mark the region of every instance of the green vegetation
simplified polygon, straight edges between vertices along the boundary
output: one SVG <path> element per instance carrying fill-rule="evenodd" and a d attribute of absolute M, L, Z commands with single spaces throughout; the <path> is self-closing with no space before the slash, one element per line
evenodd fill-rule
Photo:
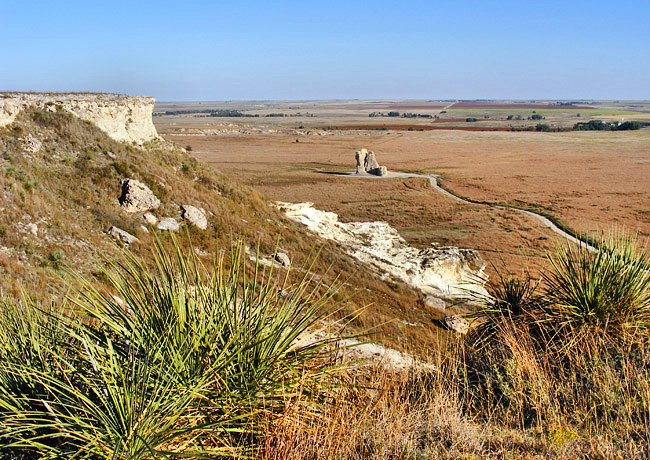
<path fill-rule="evenodd" d="M 3 300 L 0 316 L 0 455 L 9 458 L 62 458 L 149 459 L 181 456 L 208 457 L 250 454 L 263 421 L 282 412 L 287 404 L 303 392 L 317 396 L 322 389 L 321 382 L 334 370 L 328 362 L 322 360 L 332 339 L 315 337 L 319 322 L 331 312 L 330 291 L 310 286 L 306 276 L 293 285 L 270 269 L 264 274 L 258 265 L 251 272 L 247 270 L 243 245 L 233 246 L 229 262 L 219 257 L 209 269 L 174 242 L 171 255 L 158 240 L 155 247 L 155 269 L 151 270 L 130 252 L 101 275 L 110 282 L 108 290 L 98 289 L 96 281 L 78 276 L 65 305 L 47 306 L 26 298 L 19 302 Z M 291 294 L 278 297 L 278 290 L 288 290 Z"/>
<path fill-rule="evenodd" d="M 629 121 L 621 123 L 611 123 L 598 120 L 591 120 L 588 122 L 580 122 L 575 124 L 573 128 L 574 130 L 589 131 L 614 131 L 637 130 L 650 125 L 648 122 L 634 121 Z"/>
<path fill-rule="evenodd" d="M 479 120 L 476 118 L 470 117 L 465 119 L 466 122 L 476 122 Z"/>

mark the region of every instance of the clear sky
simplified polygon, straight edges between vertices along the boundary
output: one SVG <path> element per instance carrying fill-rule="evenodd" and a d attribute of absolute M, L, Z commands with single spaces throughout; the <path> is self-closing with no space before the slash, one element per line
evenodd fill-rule
<path fill-rule="evenodd" d="M 16 1 L 0 0 L 0 90 L 69 91 L 102 91 L 155 96 L 159 100 L 314 99 L 353 98 L 460 99 L 650 99 L 650 0 L 476 1 L 358 1 L 354 0 L 190 1 Z"/>

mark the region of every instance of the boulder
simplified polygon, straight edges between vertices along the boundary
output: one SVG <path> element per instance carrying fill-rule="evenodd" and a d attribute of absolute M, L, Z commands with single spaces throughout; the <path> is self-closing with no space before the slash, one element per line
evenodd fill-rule
<path fill-rule="evenodd" d="M 181 208 L 182 214 L 182 218 L 202 230 L 207 230 L 207 219 L 204 211 L 200 209 L 190 205 L 182 205 Z"/>
<path fill-rule="evenodd" d="M 42 144 L 41 142 L 30 134 L 29 134 L 23 139 L 24 143 L 24 147 L 25 151 L 32 153 L 37 153 L 41 150 Z"/>
<path fill-rule="evenodd" d="M 134 179 L 125 179 L 122 183 L 122 193 L 119 201 L 123 210 L 130 213 L 141 212 L 145 212 L 149 210 L 158 208 L 161 202 L 155 195 L 146 185 Z"/>
<path fill-rule="evenodd" d="M 383 176 L 387 175 L 387 168 L 384 166 L 379 166 L 379 167 L 369 170 L 368 173 L 374 175 L 379 176 Z"/>
<path fill-rule="evenodd" d="M 278 252 L 274 255 L 275 260 L 283 267 L 288 268 L 291 264 L 291 263 L 290 259 L 286 253 Z"/>
<path fill-rule="evenodd" d="M 174 218 L 170 217 L 167 217 L 160 220 L 157 225 L 157 228 L 161 230 L 166 230 L 176 232 L 179 230 L 180 226 L 178 222 Z"/>
<path fill-rule="evenodd" d="M 147 224 L 152 225 L 156 225 L 158 221 L 158 220 L 152 213 L 148 212 L 144 214 L 143 217 Z"/>
<path fill-rule="evenodd" d="M 463 334 L 467 334 L 469 327 L 469 322 L 465 319 L 457 315 L 445 316 L 443 321 L 446 327 L 458 333 Z"/>
<path fill-rule="evenodd" d="M 131 244 L 139 241 L 137 237 L 115 226 L 111 226 L 108 231 L 109 234 L 126 245 L 130 245 Z"/>
<path fill-rule="evenodd" d="M 447 309 L 447 303 L 442 299 L 438 297 L 430 296 L 425 296 L 422 300 L 422 302 L 425 306 L 438 311 L 443 312 Z"/>

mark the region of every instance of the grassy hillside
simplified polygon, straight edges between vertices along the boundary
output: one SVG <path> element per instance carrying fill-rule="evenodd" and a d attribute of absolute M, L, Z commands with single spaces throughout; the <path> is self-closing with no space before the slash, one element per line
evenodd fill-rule
<path fill-rule="evenodd" d="M 270 202 L 253 189 L 243 185 L 195 159 L 181 148 L 165 141 L 157 141 L 141 146 L 126 145 L 114 141 L 95 126 L 63 111 L 50 112 L 32 109 L 21 114 L 14 123 L 0 130 L 0 289 L 15 298 L 23 288 L 36 297 L 62 293 L 60 278 L 66 274 L 60 269 L 67 264 L 82 274 L 92 274 L 107 261 L 120 256 L 121 247 L 106 231 L 113 225 L 138 237 L 142 243 L 132 245 L 130 249 L 150 261 L 151 234 L 145 233 L 142 214 L 128 214 L 120 209 L 119 201 L 122 179 L 133 178 L 146 184 L 162 202 L 160 208 L 152 212 L 159 218 L 170 216 L 180 218 L 180 205 L 188 204 L 204 208 L 208 214 L 209 227 L 205 232 L 190 225 L 183 227 L 181 233 L 188 231 L 194 247 L 208 260 L 214 252 L 229 247 L 234 240 L 243 239 L 254 251 L 259 243 L 261 256 L 270 257 L 278 247 L 287 252 L 295 268 L 313 262 L 312 271 L 329 286 L 337 277 L 343 282 L 337 299 L 346 299 L 345 312 L 364 310 L 355 323 L 358 328 L 376 327 L 384 342 L 396 347 L 423 350 L 423 345 L 434 344 L 447 333 L 434 326 L 440 314 L 419 305 L 420 295 L 397 283 L 383 281 L 338 249 L 333 243 L 316 239 L 297 224 L 285 219 Z M 30 152 L 28 143 L 31 137 L 42 144 L 38 152 Z"/>

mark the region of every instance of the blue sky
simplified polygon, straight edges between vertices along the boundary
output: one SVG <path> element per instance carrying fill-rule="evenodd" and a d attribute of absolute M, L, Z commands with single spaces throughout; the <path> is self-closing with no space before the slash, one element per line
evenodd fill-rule
<path fill-rule="evenodd" d="M 382 98 L 439 99 L 509 98 L 514 99 L 650 99 L 650 1 L 577 0 L 551 1 L 343 1 L 130 1 L 0 1 L 0 90 L 71 91 L 100 91 L 152 95 L 161 100 L 188 100 Z"/>

